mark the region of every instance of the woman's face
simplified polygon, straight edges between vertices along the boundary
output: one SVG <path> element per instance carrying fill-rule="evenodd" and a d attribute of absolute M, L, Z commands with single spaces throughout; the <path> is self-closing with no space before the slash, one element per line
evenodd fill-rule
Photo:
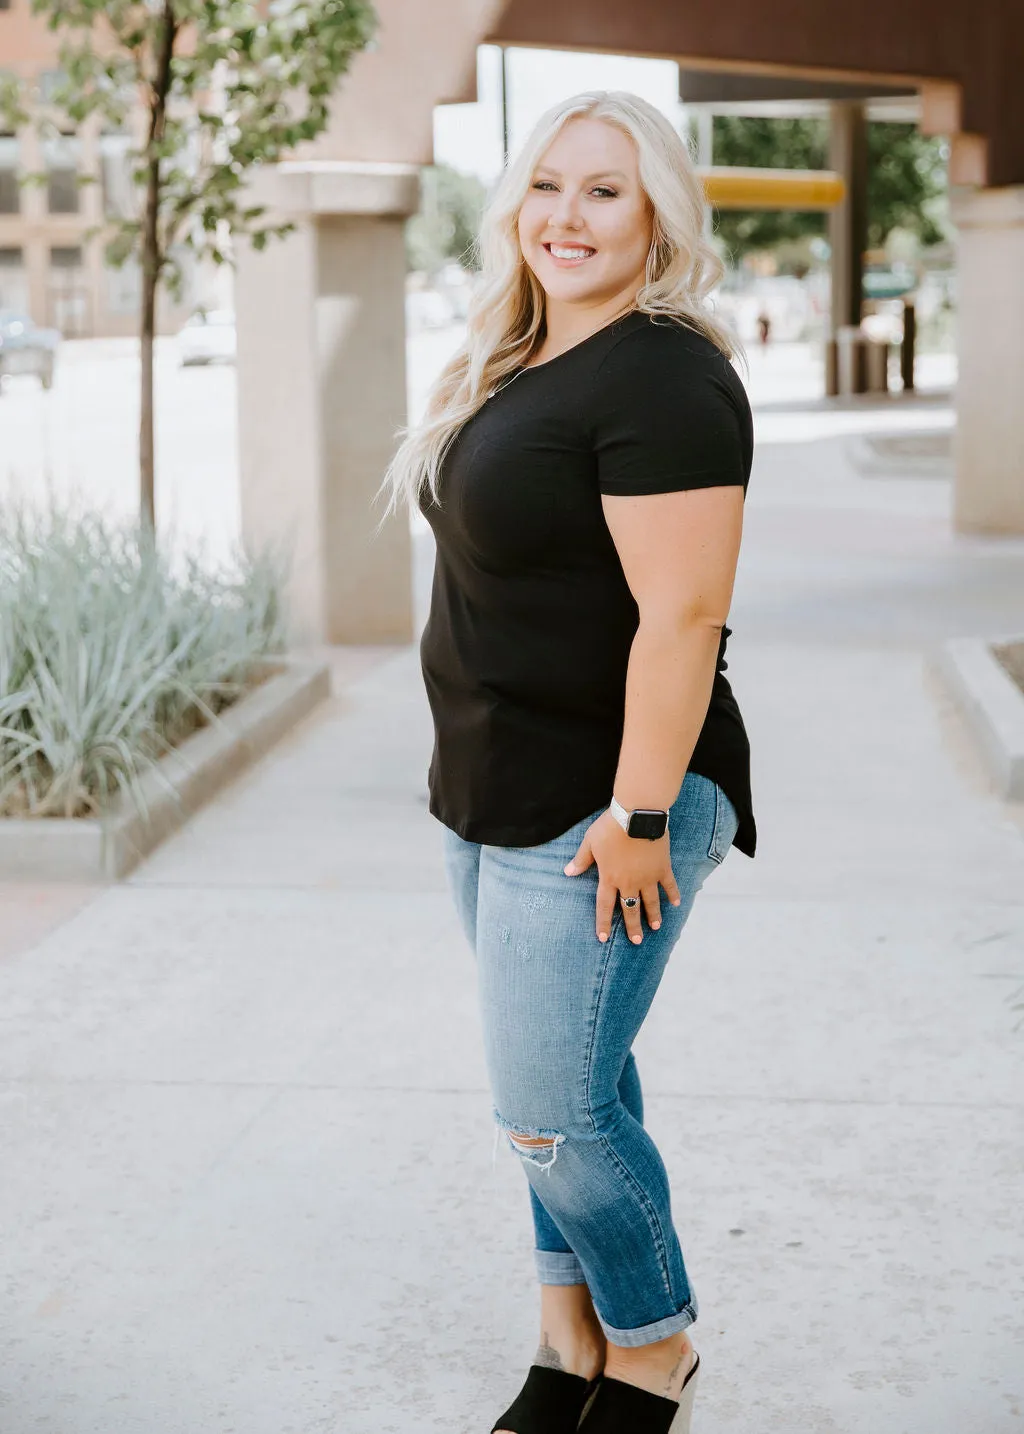
<path fill-rule="evenodd" d="M 524 258 L 551 300 L 589 308 L 633 294 L 642 285 L 652 237 L 652 210 L 640 184 L 636 151 L 630 138 L 617 127 L 600 120 L 579 117 L 566 123 L 538 162 L 518 217 L 518 235 Z"/>

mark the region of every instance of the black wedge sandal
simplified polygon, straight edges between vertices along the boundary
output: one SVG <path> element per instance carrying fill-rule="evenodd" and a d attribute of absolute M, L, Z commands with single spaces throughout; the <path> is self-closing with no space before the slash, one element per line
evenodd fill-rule
<path fill-rule="evenodd" d="M 530 1368 L 521 1391 L 508 1409 L 493 1425 L 491 1434 L 501 1430 L 514 1434 L 576 1434 L 580 1420 L 603 1379 L 600 1374 L 591 1380 L 568 1372 L 534 1364 Z"/>
<path fill-rule="evenodd" d="M 684 1382 L 679 1401 L 663 1397 L 611 1377 L 604 1377 L 586 1416 L 581 1422 L 579 1434 L 689 1434 L 700 1359 L 696 1356 Z"/>

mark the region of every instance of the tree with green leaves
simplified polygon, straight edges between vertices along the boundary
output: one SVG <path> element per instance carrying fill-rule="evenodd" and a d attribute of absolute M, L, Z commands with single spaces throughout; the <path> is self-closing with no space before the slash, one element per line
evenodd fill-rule
<path fill-rule="evenodd" d="M 105 257 L 115 267 L 135 258 L 141 269 L 140 337 L 141 343 L 140 461 L 141 514 L 151 527 L 154 523 L 153 349 L 158 289 L 181 295 L 183 252 L 220 264 L 229 260 L 231 239 L 244 235 L 258 250 L 292 226 L 268 222 L 266 208 L 246 202 L 245 183 L 255 167 L 276 162 L 321 133 L 328 123 L 330 96 L 355 55 L 370 44 L 378 22 L 370 0 L 270 0 L 270 4 L 228 0 L 33 0 L 33 9 L 60 38 L 60 82 L 49 98 L 51 108 L 76 124 L 98 115 L 107 126 L 125 132 L 141 108 L 145 121 L 142 133 L 131 135 L 127 158 L 139 202 L 136 213 L 106 221 Z M 28 123 L 30 112 L 22 94 L 14 102 L 14 122 Z M 8 115 L 14 99 L 8 86 Z"/>
<path fill-rule="evenodd" d="M 914 234 L 923 246 L 938 243 L 946 237 L 935 214 L 947 187 L 944 142 L 921 135 L 914 124 L 871 122 L 868 126 L 868 245 L 881 248 L 891 230 L 897 226 Z M 820 169 L 828 167 L 828 125 L 825 119 L 715 115 L 713 123 L 713 154 L 714 164 L 792 169 Z M 717 215 L 716 233 L 734 263 L 750 251 L 770 248 L 827 232 L 827 219 L 823 213 L 777 210 L 724 210 Z"/>
<path fill-rule="evenodd" d="M 827 123 L 817 119 L 726 115 L 713 116 L 713 161 L 715 165 L 743 167 L 794 169 L 822 169 L 827 167 Z M 740 262 L 745 254 L 824 233 L 827 219 L 819 212 L 783 210 L 727 210 L 715 213 L 715 232 L 732 263 Z"/>
<path fill-rule="evenodd" d="M 914 125 L 894 122 L 872 122 L 868 126 L 868 247 L 881 248 L 892 230 L 897 227 L 914 234 L 923 247 L 942 243 L 948 236 L 937 214 L 947 190 L 947 148 L 945 140 L 923 136 Z"/>
<path fill-rule="evenodd" d="M 476 237 L 486 198 L 486 188 L 476 176 L 460 172 L 449 166 L 441 164 L 427 167 L 422 172 L 422 200 L 419 212 L 408 220 L 405 232 L 407 257 L 410 268 L 433 274 L 447 261 L 455 260 L 468 269 L 477 269 L 479 260 L 475 250 Z"/>

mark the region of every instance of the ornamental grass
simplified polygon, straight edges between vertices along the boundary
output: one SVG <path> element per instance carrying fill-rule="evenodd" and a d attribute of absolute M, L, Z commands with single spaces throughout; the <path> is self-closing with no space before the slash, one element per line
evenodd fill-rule
<path fill-rule="evenodd" d="M 272 555 L 242 555 L 217 570 L 193 550 L 173 562 L 145 527 L 53 505 L 41 512 L 21 506 L 0 510 L 0 817 L 83 817 L 100 815 L 116 795 L 125 793 L 144 811 L 141 777 L 198 727 L 211 721 L 259 679 L 269 657 L 284 650 L 285 634 L 281 602 L 283 572 Z"/>

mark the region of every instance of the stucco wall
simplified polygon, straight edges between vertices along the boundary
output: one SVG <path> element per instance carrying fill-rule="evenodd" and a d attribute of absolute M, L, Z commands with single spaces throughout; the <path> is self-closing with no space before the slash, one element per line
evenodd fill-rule
<path fill-rule="evenodd" d="M 374 0 L 380 22 L 376 48 L 357 55 L 333 103 L 330 127 L 304 154 L 315 157 L 428 164 L 433 162 L 433 106 L 441 102 L 475 98 L 476 47 L 502 7 L 497 0 Z"/>

